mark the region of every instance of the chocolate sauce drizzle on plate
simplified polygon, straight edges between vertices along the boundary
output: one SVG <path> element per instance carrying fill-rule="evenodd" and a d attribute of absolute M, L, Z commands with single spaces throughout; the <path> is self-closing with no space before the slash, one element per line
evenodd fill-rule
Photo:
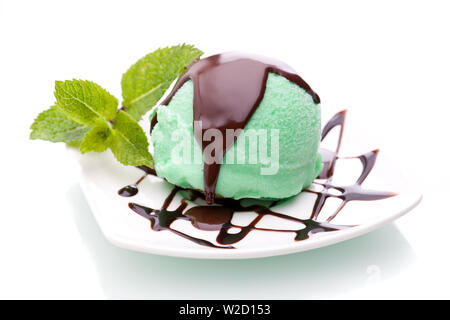
<path fill-rule="evenodd" d="M 264 95 L 269 72 L 281 75 L 302 88 L 310 95 L 315 103 L 320 103 L 320 98 L 302 78 L 290 67 L 282 62 L 264 57 L 234 53 L 224 53 L 205 58 L 194 62 L 180 78 L 169 95 L 161 104 L 167 105 L 178 90 L 187 80 L 192 80 L 194 85 L 193 116 L 194 121 L 201 121 L 202 127 L 201 132 L 194 131 L 195 138 L 201 147 L 203 152 L 210 142 L 202 138 L 207 129 L 217 129 L 226 137 L 226 129 L 240 130 L 244 128 L 259 105 Z M 215 160 L 211 163 L 204 162 L 204 187 L 207 204 L 213 204 L 215 195 L 215 189 L 221 166 L 220 161 Z M 234 141 L 224 141 L 220 155 L 213 154 L 214 157 L 221 160 L 226 151 L 233 145 Z M 156 115 L 152 120 L 152 128 L 157 123 Z"/>
<path fill-rule="evenodd" d="M 118 194 L 123 197 L 130 197 L 135 196 L 138 192 L 139 191 L 138 186 L 148 175 L 152 175 L 157 176 L 156 172 L 154 169 L 147 166 L 140 166 L 136 167 L 138 168 L 145 172 L 145 174 L 141 177 L 133 184 L 128 185 L 122 188 L 118 191 Z"/>
<path fill-rule="evenodd" d="M 377 149 L 351 159 L 359 159 L 363 167 L 361 173 L 353 185 L 339 186 L 332 183 L 336 161 L 340 159 L 350 159 L 349 157 L 341 158 L 338 155 L 342 140 L 346 111 L 344 110 L 336 114 L 324 127 L 322 133 L 322 142 L 332 129 L 339 127 L 339 137 L 335 150 L 320 149 L 323 159 L 323 169 L 313 184 L 323 187 L 320 191 L 306 189 L 302 191 L 312 193 L 317 195 L 312 211 L 308 219 L 301 219 L 274 211 L 273 207 L 282 201 L 260 201 L 256 204 L 246 206 L 242 205 L 245 199 L 238 200 L 227 198 L 216 198 L 213 205 L 199 205 L 193 202 L 198 199 L 206 200 L 205 194 L 199 191 L 175 186 L 165 200 L 160 210 L 134 203 L 129 203 L 129 207 L 136 213 L 150 221 L 152 229 L 156 231 L 168 230 L 184 238 L 203 246 L 229 249 L 234 247 L 230 246 L 242 240 L 253 230 L 272 232 L 292 233 L 296 241 L 305 240 L 314 234 L 351 228 L 353 226 L 332 224 L 332 221 L 349 201 L 370 201 L 388 198 L 396 195 L 395 193 L 365 189 L 361 185 L 373 169 L 378 153 Z M 175 220 L 183 220 L 190 221 L 195 228 L 206 231 L 218 231 L 215 244 L 209 241 L 191 236 L 170 227 Z M 299 229 L 286 230 L 263 228 L 256 226 L 266 214 L 302 224 L 303 228 Z M 336 198 L 341 200 L 340 205 L 326 221 L 318 221 L 319 215 L 325 203 L 328 198 Z M 255 212 L 257 216 L 246 226 L 240 226 L 232 224 L 232 219 L 235 212 Z M 178 207 L 174 210 L 167 209 L 179 191 L 183 197 Z M 156 175 L 153 169 L 145 167 L 139 168 L 148 174 Z M 238 232 L 229 232 L 233 228 L 237 228 Z M 136 187 L 141 180 L 131 186 Z M 188 201 L 192 202 L 193 206 L 189 207 Z"/>

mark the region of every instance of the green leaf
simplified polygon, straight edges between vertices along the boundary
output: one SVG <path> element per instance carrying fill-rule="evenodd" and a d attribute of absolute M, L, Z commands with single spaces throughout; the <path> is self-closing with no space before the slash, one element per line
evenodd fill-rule
<path fill-rule="evenodd" d="M 89 151 L 101 152 L 105 151 L 108 147 L 108 140 L 111 135 L 111 128 L 107 125 L 100 125 L 93 128 L 88 132 L 87 132 L 82 141 L 80 145 L 80 150 L 82 153 L 91 152 Z"/>
<path fill-rule="evenodd" d="M 123 76 L 121 80 L 123 100 L 123 106 L 126 112 L 132 116 L 135 120 L 139 121 L 145 113 L 155 105 L 176 78 L 184 71 L 186 67 L 203 54 L 203 52 L 191 45 L 185 44 L 159 49 L 147 55 L 139 60 L 133 65 L 129 69 Z"/>
<path fill-rule="evenodd" d="M 136 166 L 141 165 L 153 166 L 153 159 L 148 150 L 149 144 L 145 133 L 140 125 L 129 115 L 123 111 L 119 111 L 115 119 L 111 136 L 109 140 L 109 146 L 117 160 L 123 164 Z"/>
<path fill-rule="evenodd" d="M 85 125 L 80 124 L 72 120 L 60 111 L 53 105 L 51 108 L 40 113 L 31 126 L 31 130 L 30 139 L 39 139 L 54 142 L 60 142 L 73 143 L 82 139 L 85 134 L 89 131 L 90 127 Z"/>
<path fill-rule="evenodd" d="M 79 150 L 82 141 L 80 140 L 76 140 L 78 141 L 67 142 L 66 145 L 71 147 L 78 148 Z"/>
<path fill-rule="evenodd" d="M 118 103 L 117 99 L 100 86 L 90 81 L 76 80 L 72 80 L 70 81 L 56 81 L 55 88 L 56 105 L 60 111 L 61 111 L 74 121 L 89 126 L 94 126 L 99 120 L 103 120 L 105 123 L 115 118 Z"/>

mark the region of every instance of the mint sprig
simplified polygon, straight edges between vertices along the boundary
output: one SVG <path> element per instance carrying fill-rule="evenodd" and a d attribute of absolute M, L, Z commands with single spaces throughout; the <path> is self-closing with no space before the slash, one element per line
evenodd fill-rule
<path fill-rule="evenodd" d="M 54 142 L 64 142 L 69 145 L 79 148 L 82 153 L 91 152 L 102 152 L 109 148 L 119 162 L 125 165 L 137 166 L 142 165 L 153 166 L 153 158 L 148 150 L 149 144 L 145 133 L 137 121 L 158 102 L 173 81 L 184 71 L 186 67 L 201 55 L 201 51 L 190 45 L 185 44 L 156 50 L 135 63 L 122 77 L 122 86 L 124 102 L 122 108 L 118 109 L 118 100 L 106 90 L 94 82 L 82 80 L 56 81 L 54 94 L 56 99 L 54 106 L 40 113 L 31 126 L 30 139 L 39 139 Z"/>

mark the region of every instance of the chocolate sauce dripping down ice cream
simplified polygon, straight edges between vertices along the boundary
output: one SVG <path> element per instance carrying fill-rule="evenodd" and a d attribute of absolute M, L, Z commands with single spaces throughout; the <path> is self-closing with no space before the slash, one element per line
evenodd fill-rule
<path fill-rule="evenodd" d="M 320 103 L 320 98 L 302 78 L 292 69 L 284 63 L 266 58 L 234 53 L 226 53 L 212 56 L 201 60 L 191 65 L 178 81 L 169 95 L 161 104 L 166 106 L 187 80 L 192 80 L 194 85 L 193 121 L 201 121 L 202 125 L 201 137 L 197 132 L 195 138 L 203 150 L 211 142 L 205 142 L 202 138 L 205 131 L 212 128 L 220 130 L 224 137 L 226 129 L 244 129 L 246 125 L 259 105 L 264 95 L 268 73 L 271 72 L 282 76 L 304 89 L 307 93 L 311 95 L 315 103 Z M 207 204 L 213 204 L 216 184 L 219 176 L 220 164 L 215 161 L 209 164 L 204 161 L 204 188 Z M 226 151 L 233 145 L 234 141 L 224 141 L 220 155 L 213 155 L 221 160 Z M 152 127 L 157 123 L 156 115 L 152 120 Z"/>
<path fill-rule="evenodd" d="M 318 194 L 309 219 L 301 219 L 280 213 L 273 210 L 278 201 L 271 202 L 267 205 L 257 204 L 246 206 L 242 206 L 242 200 L 238 200 L 226 198 L 215 198 L 216 206 L 202 205 L 196 205 L 186 210 L 187 206 L 186 200 L 183 198 L 177 209 L 171 212 L 167 209 L 173 200 L 177 192 L 183 191 L 187 194 L 186 198 L 192 202 L 199 198 L 205 199 L 204 193 L 198 191 L 175 187 L 166 199 L 161 209 L 158 210 L 130 202 L 129 206 L 134 212 L 151 221 L 152 230 L 169 230 L 182 237 L 201 245 L 218 248 L 233 248 L 229 246 L 245 238 L 252 230 L 272 232 L 294 233 L 296 241 L 307 239 L 313 234 L 340 230 L 353 227 L 333 224 L 331 222 L 349 201 L 370 201 L 388 198 L 396 195 L 395 193 L 363 189 L 362 184 L 374 167 L 378 151 L 378 149 L 353 158 L 359 159 L 363 167 L 360 175 L 354 184 L 345 186 L 332 185 L 335 164 L 339 157 L 338 155 L 341 143 L 345 120 L 346 111 L 341 111 L 332 118 L 324 127 L 322 133 L 322 140 L 324 140 L 330 131 L 339 126 L 339 138 L 334 150 L 321 149 L 324 167 L 314 184 L 323 186 L 323 190 L 319 191 L 308 189 L 303 191 Z M 190 221 L 195 228 L 207 231 L 219 231 L 216 240 L 219 246 L 208 241 L 193 237 L 173 229 L 170 227 L 173 222 L 180 219 Z M 301 223 L 304 227 L 297 230 L 282 230 L 257 227 L 258 222 L 266 215 L 271 215 L 278 218 Z M 328 198 L 336 198 L 342 201 L 340 205 L 326 221 L 318 221 L 318 217 Z M 258 214 L 248 226 L 237 226 L 232 223 L 234 212 L 252 211 Z M 229 232 L 231 228 L 237 228 L 241 230 L 236 233 Z M 329 192 L 330 189 L 337 190 L 339 194 Z"/>

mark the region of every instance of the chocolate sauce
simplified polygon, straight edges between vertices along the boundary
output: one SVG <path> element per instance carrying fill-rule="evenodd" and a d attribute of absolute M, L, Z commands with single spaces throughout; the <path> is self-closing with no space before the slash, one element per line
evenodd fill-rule
<path fill-rule="evenodd" d="M 311 219 L 316 220 L 326 201 L 330 197 L 337 198 L 343 201 L 335 211 L 327 220 L 329 222 L 334 219 L 337 215 L 348 202 L 356 200 L 363 201 L 378 200 L 388 198 L 396 195 L 395 193 L 378 191 L 363 189 L 361 185 L 373 168 L 378 154 L 378 149 L 356 157 L 347 157 L 346 159 L 356 158 L 360 160 L 363 166 L 362 171 L 356 182 L 352 185 L 344 186 L 334 186 L 332 182 L 336 160 L 339 159 L 338 154 L 341 146 L 346 116 L 346 110 L 343 110 L 332 117 L 328 123 L 324 127 L 322 131 L 322 142 L 333 128 L 339 127 L 339 135 L 335 150 L 320 149 L 322 156 L 323 167 L 322 172 L 318 175 L 317 179 L 325 179 L 325 183 L 316 181 L 313 183 L 323 186 L 323 190 L 317 192 L 306 189 L 303 191 L 317 194 L 317 198 L 311 215 Z M 330 189 L 336 190 L 341 193 L 338 195 L 329 193 Z"/>
<path fill-rule="evenodd" d="M 154 168 L 151 168 L 147 166 L 143 165 L 141 166 L 139 166 L 135 167 L 143 171 L 148 175 L 158 176 L 157 175 L 157 174 Z"/>
<path fill-rule="evenodd" d="M 145 172 L 145 175 L 144 175 L 140 178 L 133 184 L 128 185 L 122 188 L 118 191 L 118 194 L 123 197 L 130 197 L 135 196 L 138 192 L 139 191 L 138 186 L 147 176 L 148 175 L 152 175 L 157 176 L 156 172 L 154 169 L 147 166 L 137 166 L 137 168 Z"/>
<path fill-rule="evenodd" d="M 181 86 L 188 80 L 192 80 L 194 85 L 193 121 L 202 121 L 201 137 L 198 132 L 194 132 L 196 139 L 203 151 L 210 142 L 202 139 L 204 132 L 209 129 L 217 129 L 221 131 L 222 135 L 226 137 L 226 129 L 243 129 L 246 125 L 259 105 L 264 96 L 268 74 L 270 72 L 281 75 L 302 88 L 311 95 L 315 103 L 320 103 L 320 98 L 302 78 L 289 66 L 281 62 L 263 57 L 232 53 L 225 53 L 212 56 L 193 63 L 178 81 L 174 88 L 168 96 L 161 104 L 167 105 Z M 215 195 L 215 189 L 221 165 L 217 160 L 222 160 L 224 153 L 233 145 L 234 141 L 224 141 L 220 155 L 213 155 L 216 159 L 213 163 L 204 163 L 204 188 L 207 204 L 213 204 Z M 156 115 L 152 120 L 152 127 L 157 123 Z"/>
<path fill-rule="evenodd" d="M 272 210 L 280 201 L 274 201 L 267 204 L 260 203 L 247 206 L 242 205 L 243 201 L 227 198 L 215 198 L 215 205 L 195 205 L 187 209 L 188 205 L 186 199 L 192 202 L 200 198 L 206 200 L 205 195 L 200 191 L 180 188 L 175 186 L 164 202 L 161 209 L 154 209 L 133 203 L 128 203 L 131 209 L 143 217 L 151 221 L 152 230 L 168 230 L 200 245 L 217 248 L 234 248 L 229 245 L 239 242 L 254 230 L 272 232 L 294 233 L 296 241 L 308 239 L 313 234 L 336 231 L 353 227 L 346 225 L 338 225 L 331 222 L 349 201 L 370 201 L 388 198 L 396 195 L 395 193 L 363 189 L 362 184 L 373 169 L 378 153 L 378 149 L 353 158 L 359 159 L 363 167 L 360 175 L 352 185 L 338 186 L 332 183 L 335 164 L 338 159 L 344 160 L 349 158 L 340 158 L 338 155 L 342 139 L 345 120 L 345 111 L 341 111 L 332 118 L 324 127 L 322 134 L 322 142 L 333 128 L 339 127 L 339 138 L 334 150 L 321 149 L 324 165 L 322 171 L 313 183 L 324 187 L 320 192 L 309 189 L 303 190 L 317 195 L 313 209 L 308 219 L 302 219 L 283 214 Z M 219 231 L 216 240 L 219 246 L 202 239 L 196 238 L 171 228 L 171 224 L 177 220 L 183 220 L 190 221 L 192 225 L 198 229 L 206 231 Z M 286 230 L 263 228 L 256 227 L 265 215 L 271 215 L 281 219 L 300 223 L 303 227 L 299 229 Z M 341 204 L 326 221 L 318 221 L 319 214 L 328 198 L 341 199 Z M 255 212 L 257 216 L 246 226 L 239 226 L 232 223 L 234 212 Z M 176 194 L 181 191 L 185 193 L 177 209 L 173 211 L 167 210 Z M 237 233 L 229 231 L 233 228 L 240 229 Z M 338 192 L 329 193 L 330 188 Z"/>
<path fill-rule="evenodd" d="M 352 227 L 350 226 L 335 225 L 328 222 L 321 222 L 311 219 L 301 219 L 273 211 L 269 208 L 276 204 L 276 201 L 268 206 L 260 205 L 242 206 L 241 201 L 227 198 L 220 198 L 216 199 L 216 205 L 195 206 L 183 212 L 187 206 L 186 200 L 182 199 L 178 208 L 173 211 L 168 211 L 167 208 L 171 203 L 176 193 L 181 190 L 187 191 L 190 195 L 186 198 L 191 201 L 197 198 L 205 199 L 204 194 L 199 192 L 178 187 L 174 187 L 164 203 L 162 209 L 157 210 L 134 203 L 129 203 L 129 207 L 135 212 L 147 219 L 151 221 L 151 226 L 154 231 L 169 230 L 181 236 L 198 244 L 210 247 L 223 248 L 235 248 L 228 245 L 239 242 L 247 236 L 253 230 L 276 232 L 295 233 L 295 240 L 304 240 L 309 238 L 312 234 L 340 230 Z M 218 246 L 208 241 L 193 237 L 171 228 L 170 225 L 177 220 L 185 220 L 190 221 L 193 226 L 200 230 L 207 231 L 219 231 L 216 239 L 217 243 L 224 246 Z M 261 219 L 268 214 L 278 218 L 301 223 L 305 227 L 297 230 L 285 230 L 265 228 L 260 228 L 256 226 Z M 246 226 L 240 226 L 232 224 L 232 217 L 235 212 L 253 211 L 258 215 Z M 241 229 L 236 233 L 228 232 L 233 228 Z"/>
<path fill-rule="evenodd" d="M 122 188 L 118 191 L 118 194 L 123 197 L 130 197 L 135 196 L 138 192 L 138 186 L 144 179 L 147 175 L 147 173 L 140 178 L 133 184 L 128 185 Z"/>
<path fill-rule="evenodd" d="M 147 219 L 151 221 L 151 228 L 156 231 L 168 230 L 180 236 L 200 245 L 211 247 L 228 249 L 234 247 L 228 246 L 218 246 L 206 240 L 200 239 L 171 228 L 171 224 L 175 221 L 180 219 L 185 220 L 190 220 L 189 216 L 183 215 L 183 210 L 187 207 L 187 203 L 183 198 L 177 209 L 173 211 L 168 210 L 168 207 L 171 203 L 174 197 L 181 188 L 175 187 L 174 188 L 165 200 L 161 209 L 157 210 L 153 209 L 133 203 L 129 203 L 129 207 L 135 212 Z"/>
<path fill-rule="evenodd" d="M 136 195 L 137 194 L 139 190 L 136 183 L 134 184 L 128 185 L 122 188 L 118 191 L 118 194 L 123 197 L 131 197 Z M 140 179 L 140 180 L 146 177 L 146 175 Z"/>

